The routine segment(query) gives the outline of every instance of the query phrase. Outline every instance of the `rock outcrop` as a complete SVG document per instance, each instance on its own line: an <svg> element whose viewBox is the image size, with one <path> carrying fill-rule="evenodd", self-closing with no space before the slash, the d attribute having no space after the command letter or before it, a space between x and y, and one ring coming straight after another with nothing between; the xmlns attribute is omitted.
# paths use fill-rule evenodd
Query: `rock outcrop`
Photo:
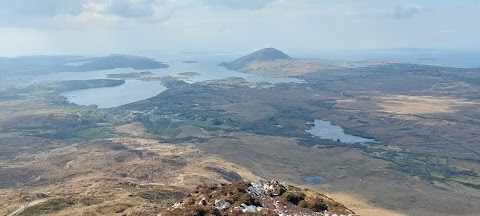
<svg viewBox="0 0 480 216"><path fill-rule="evenodd" d="M252 215L277 215L282 216L293 215L331 215L353 215L354 212L337 202L326 196L308 189L302 189L273 180L271 181L257 180L250 183L244 182L224 185L220 184L206 184L198 186L194 191L182 200L178 202L161 214L163 216L186 215L216 215L220 216L227 215L241 215L245 214Z"/></svg>

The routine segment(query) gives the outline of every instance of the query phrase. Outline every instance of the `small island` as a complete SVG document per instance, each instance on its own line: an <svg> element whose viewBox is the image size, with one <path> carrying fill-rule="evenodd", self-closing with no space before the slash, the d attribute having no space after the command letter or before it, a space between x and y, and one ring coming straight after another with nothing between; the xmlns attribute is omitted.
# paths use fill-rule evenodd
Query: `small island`
<svg viewBox="0 0 480 216"><path fill-rule="evenodd" d="M108 73L107 78L113 78L128 79L139 78L139 77L155 75L153 73L149 71L144 71L146 72L137 72L125 73L109 74Z"/></svg>
<svg viewBox="0 0 480 216"><path fill-rule="evenodd" d="M92 57L70 56L47 56L43 55L33 56L29 56L18 58L1 58L2 66L0 69L0 78L23 75L42 75L63 72L82 72L113 69L120 68L130 68L136 70L147 70L164 68L168 68L170 65L149 58L130 55L121 55L117 54L103 57Z"/></svg>
<svg viewBox="0 0 480 216"><path fill-rule="evenodd" d="M126 82L124 80L104 79L94 79L90 80L70 80L62 81L48 82L44 82L32 85L25 89L31 91L47 91L60 92L77 90L84 89L94 88L111 87L122 85Z"/></svg>
<svg viewBox="0 0 480 216"><path fill-rule="evenodd" d="M186 61L182 61L182 63L198 63L198 61L192 60L184 60Z"/></svg>
<svg viewBox="0 0 480 216"><path fill-rule="evenodd" d="M196 72L181 72L183 73L179 73L179 75L184 76L197 76L202 75L200 73Z"/></svg>

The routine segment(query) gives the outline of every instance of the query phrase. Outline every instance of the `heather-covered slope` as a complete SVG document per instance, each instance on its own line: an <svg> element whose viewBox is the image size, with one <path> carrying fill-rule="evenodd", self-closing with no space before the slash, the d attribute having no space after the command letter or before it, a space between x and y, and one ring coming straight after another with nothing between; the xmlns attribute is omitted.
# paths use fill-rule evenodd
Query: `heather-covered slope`
<svg viewBox="0 0 480 216"><path fill-rule="evenodd" d="M329 215L333 214L342 215L353 215L354 212L337 202L326 196L308 189L302 189L273 180L271 181L256 180L250 183L244 182L224 185L220 184L204 184L197 187L192 193L163 213L162 216L187 215L287 215Z"/></svg>

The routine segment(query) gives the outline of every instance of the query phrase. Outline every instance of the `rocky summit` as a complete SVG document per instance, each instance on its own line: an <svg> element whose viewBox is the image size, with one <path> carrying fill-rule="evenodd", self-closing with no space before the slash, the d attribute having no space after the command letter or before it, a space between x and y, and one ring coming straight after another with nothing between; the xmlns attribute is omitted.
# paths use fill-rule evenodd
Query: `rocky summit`
<svg viewBox="0 0 480 216"><path fill-rule="evenodd" d="M270 181L258 180L249 183L245 182L229 184L204 184L199 186L190 194L180 201L175 204L160 215L165 216L188 215L214 215L218 216L231 215L274 215L285 216L289 215L294 216L320 215L324 216L343 215L354 215L355 213L341 204L324 195L311 190L298 188L275 180Z"/></svg>

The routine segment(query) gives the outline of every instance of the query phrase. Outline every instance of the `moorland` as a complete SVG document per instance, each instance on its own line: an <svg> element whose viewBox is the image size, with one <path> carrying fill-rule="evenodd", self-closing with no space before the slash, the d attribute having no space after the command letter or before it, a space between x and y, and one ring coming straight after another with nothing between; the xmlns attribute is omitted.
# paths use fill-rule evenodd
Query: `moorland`
<svg viewBox="0 0 480 216"><path fill-rule="evenodd" d="M174 77L162 81L168 89L151 98L117 107L106 109L69 103L59 92L72 86L90 88L113 84L120 81L68 81L39 83L32 86L1 88L0 113L0 214L9 214L25 203L34 203L23 211L27 216L29 212L58 215L73 214L101 215L106 214L149 215L163 211L199 184L217 182L226 183L259 178L283 180L290 184L307 187L327 195L361 215L474 215L480 211L480 144L480 111L478 107L480 88L480 69L464 69L394 62L350 62L327 60L291 58L277 50L265 50L243 59L220 64L242 72L271 77L295 77L305 81L300 83L252 83L240 78L209 80L190 84ZM363 143L349 144L315 137L305 131L311 128L307 123L316 119L326 120L342 127L349 134L376 139L379 143ZM327 180L321 184L308 184L304 178L310 176L323 176Z"/></svg>

